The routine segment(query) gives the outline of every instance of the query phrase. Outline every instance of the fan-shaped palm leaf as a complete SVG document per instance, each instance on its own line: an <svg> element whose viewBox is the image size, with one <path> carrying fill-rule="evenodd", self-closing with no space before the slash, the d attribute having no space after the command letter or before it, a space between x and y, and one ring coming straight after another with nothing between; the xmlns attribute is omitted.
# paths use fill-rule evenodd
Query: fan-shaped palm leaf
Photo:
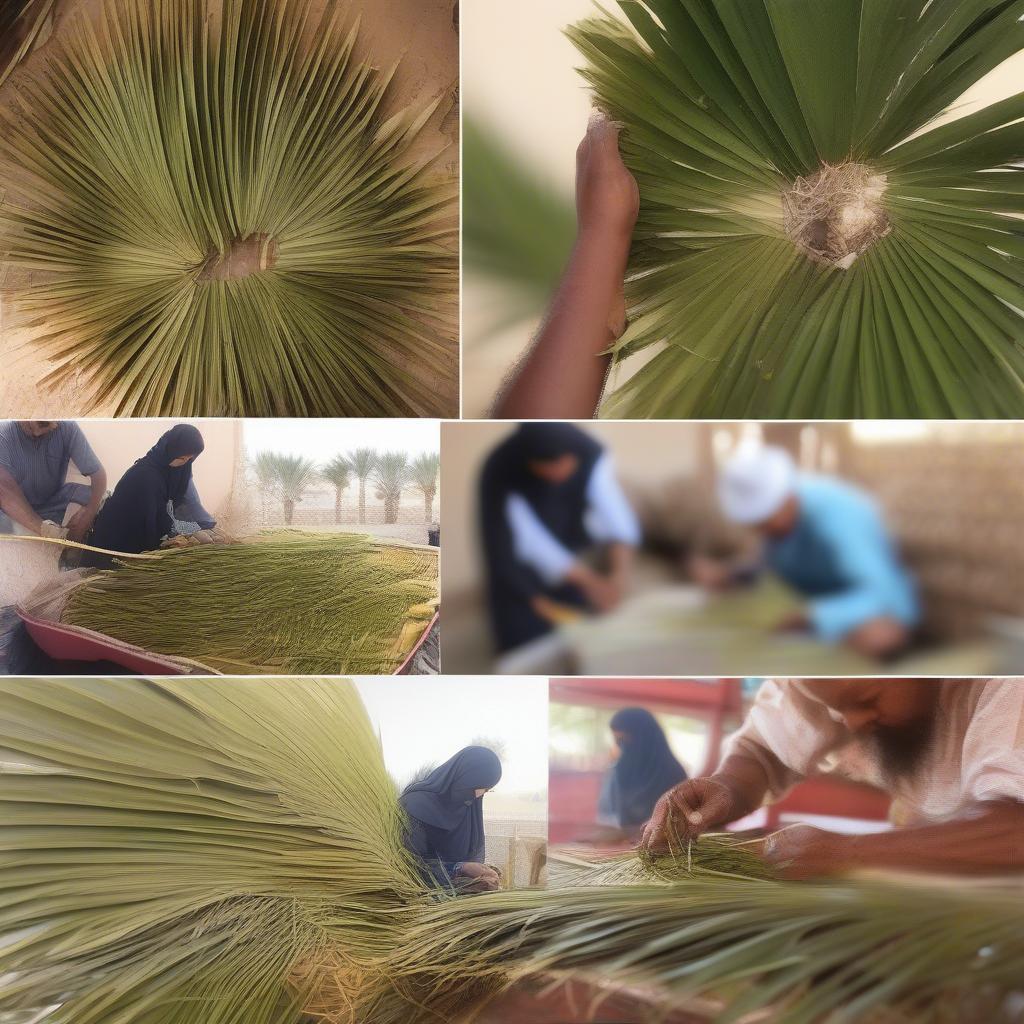
<svg viewBox="0 0 1024 1024"><path fill-rule="evenodd" d="M18 293L18 308L59 363L53 380L80 373L90 386L88 399L129 415L443 415L454 359L451 332L455 262L444 220L451 213L452 187L437 183L410 150L433 108L383 115L391 75L355 58L356 29L343 31L345 4L314 5L310 0L226 0L220 24L210 24L206 0L107 0L98 29L82 17L48 75L25 84L25 110L0 119L0 160L15 167L30 189L23 202L0 211L10 263L43 275Z"/></svg>
<svg viewBox="0 0 1024 1024"><path fill-rule="evenodd" d="M32 49L55 5L55 0L0 0L0 86L4 83L16 66Z"/></svg>
<svg viewBox="0 0 1024 1024"><path fill-rule="evenodd" d="M1024 151L1024 92L938 126L929 124L983 76L1024 45L1024 0L625 0L619 5L633 27L603 16L570 29L600 105L626 126L621 147L643 196L628 291L631 326L616 350L620 357L654 345L657 353L609 401L608 412L640 417L1018 417L1024 410L1024 295L1021 167Z"/></svg>
<svg viewBox="0 0 1024 1024"><path fill-rule="evenodd" d="M466 898L424 892L402 847L402 818L372 728L350 683L312 680L162 681L0 679L0 759L4 820L0 872L0 994L6 1011L34 1011L57 1005L47 1019L57 1024L296 1024L311 1006L325 1020L385 1024L457 1019L478 1001L521 979L584 978L646 987L667 1004L710 993L723 1005L720 1022L766 1007L777 1024L863 1020L876 1008L897 1008L914 1023L972 1019L957 1009L987 1009L986 1024L1002 1021L1001 998L1019 987L1024 935L1021 888L786 883L714 877L684 878L670 885L499 892Z"/></svg>

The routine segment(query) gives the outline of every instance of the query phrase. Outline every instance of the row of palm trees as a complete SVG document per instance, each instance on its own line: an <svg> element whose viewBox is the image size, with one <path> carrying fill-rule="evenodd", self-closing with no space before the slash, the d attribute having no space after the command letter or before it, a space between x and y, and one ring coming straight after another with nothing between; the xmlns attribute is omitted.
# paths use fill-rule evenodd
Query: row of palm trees
<svg viewBox="0 0 1024 1024"><path fill-rule="evenodd" d="M358 522L366 522L366 489L368 483L375 488L375 495L384 505L384 523L397 523L403 490L417 490L423 497L425 525L434 520L433 508L438 486L440 459L438 453L426 453L411 460L405 452L358 448L350 452L337 455L321 467L308 458L273 452L260 452L251 462L261 490L282 500L286 525L291 525L295 507L310 488L324 480L335 488L335 524L341 524L342 497L353 481L358 479Z"/></svg>

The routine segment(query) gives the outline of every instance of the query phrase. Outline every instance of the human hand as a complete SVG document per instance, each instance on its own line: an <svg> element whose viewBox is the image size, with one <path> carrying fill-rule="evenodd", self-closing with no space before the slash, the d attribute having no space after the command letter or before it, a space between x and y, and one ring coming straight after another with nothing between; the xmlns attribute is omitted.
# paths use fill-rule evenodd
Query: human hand
<svg viewBox="0 0 1024 1024"><path fill-rule="evenodd" d="M781 619L775 627L775 632L786 633L800 633L809 631L811 625L810 620L806 612L802 611L796 611L788 614Z"/></svg>
<svg viewBox="0 0 1024 1024"><path fill-rule="evenodd" d="M624 587L615 577L605 576L595 572L586 574L580 578L579 586L583 591L589 605L598 612L605 613L612 611L621 603L624 595Z"/></svg>
<svg viewBox="0 0 1024 1024"><path fill-rule="evenodd" d="M687 562L687 570L692 579L700 586L710 591L719 591L727 588L731 580L731 574L727 566L721 561L701 555L695 555Z"/></svg>
<svg viewBox="0 0 1024 1024"><path fill-rule="evenodd" d="M658 801L641 837L640 847L648 853L669 853L675 841L692 841L709 829L725 825L743 815L736 796L731 787L716 777L704 777L684 781L669 791Z"/></svg>
<svg viewBox="0 0 1024 1024"><path fill-rule="evenodd" d="M83 507L72 516L67 524L67 539L81 544L95 522L95 512Z"/></svg>
<svg viewBox="0 0 1024 1024"><path fill-rule="evenodd" d="M840 873L849 867L848 856L856 838L836 834L805 824L794 824L767 837L760 846L759 853L782 877L795 880L802 880Z"/></svg>
<svg viewBox="0 0 1024 1024"><path fill-rule="evenodd" d="M623 162L619 149L619 127L602 112L596 110L591 117L586 134L577 151L577 183L576 187L578 228L580 235L598 234L608 241L622 241L628 245L639 213L640 197L637 182Z"/></svg>
<svg viewBox="0 0 1024 1024"><path fill-rule="evenodd" d="M497 891L500 887L501 882L499 873L489 865L472 862L464 862L459 866L458 873L459 877L464 877L473 879L477 886L485 891Z"/></svg>

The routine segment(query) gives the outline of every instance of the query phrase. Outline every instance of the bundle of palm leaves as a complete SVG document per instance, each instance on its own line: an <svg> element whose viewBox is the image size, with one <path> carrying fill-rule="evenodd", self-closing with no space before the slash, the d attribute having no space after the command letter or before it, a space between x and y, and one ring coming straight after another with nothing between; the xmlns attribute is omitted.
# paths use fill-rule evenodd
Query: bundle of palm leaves
<svg viewBox="0 0 1024 1024"><path fill-rule="evenodd" d="M4 83L14 69L33 48L55 6L55 0L0 0L0 86Z"/></svg>
<svg viewBox="0 0 1024 1024"><path fill-rule="evenodd" d="M825 1020L860 1021L878 1007L896 1007L913 1021L940 1021L949 1009L985 1010L989 1023L1005 1019L1000 999L1019 986L1024 943L1021 888L942 889L843 884L813 885L708 876L680 879L670 886L584 887L560 891L520 890L465 897L425 892L402 844L402 815L370 724L351 683L335 680L10 680L0 681L0 758L4 824L0 868L0 1005L13 1014L54 1008L45 1019L56 1024L293 1024L308 1018L364 1024L460 1019L511 984L580 979L646 987L667 1006L714 993L725 1021L766 1006L780 1024Z"/></svg>
<svg viewBox="0 0 1024 1024"><path fill-rule="evenodd" d="M219 21L209 0L106 0L97 26L82 15L46 74L25 83L23 108L0 115L0 159L27 182L25 195L0 210L0 229L9 264L36 273L16 295L17 310L58 364L50 380L84 379L92 404L104 403L127 415L445 415L452 386L455 259L450 226L454 188L431 175L428 158L412 152L435 105L385 116L391 76L355 56L357 29L345 29L346 5L299 0L225 0Z"/></svg>
<svg viewBox="0 0 1024 1024"><path fill-rule="evenodd" d="M151 652L196 662L214 671L228 673L331 674L335 673L386 674L394 671L405 659L435 613L438 564L436 549L380 542L363 535L319 534L279 531L242 544L208 545L169 551L155 559L131 561L118 568L92 575L70 592L62 614L62 620Z"/></svg>
<svg viewBox="0 0 1024 1024"><path fill-rule="evenodd" d="M648 348L653 356L608 402L607 412L634 417L1018 417L1024 409L1024 311L1023 231L1024 92L935 126L932 122L993 68L1024 46L1024 0L620 0L628 25L610 16L587 20L569 31L586 60L584 73L600 105L624 125L622 152L640 187L641 203L627 291L631 326L615 348L619 359Z"/></svg>

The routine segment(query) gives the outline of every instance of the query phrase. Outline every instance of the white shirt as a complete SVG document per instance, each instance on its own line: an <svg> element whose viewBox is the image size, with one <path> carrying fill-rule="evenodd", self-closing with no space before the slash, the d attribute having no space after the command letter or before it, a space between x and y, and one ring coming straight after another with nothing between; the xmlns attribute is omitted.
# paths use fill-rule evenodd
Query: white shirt
<svg viewBox="0 0 1024 1024"><path fill-rule="evenodd" d="M636 547L641 539L640 525L616 478L610 456L604 453L595 464L587 483L584 528L594 543L621 543ZM514 492L506 498L505 511L506 519L511 530L516 557L534 569L549 586L562 581L576 562L576 557L546 527L523 496Z"/></svg>
<svg viewBox="0 0 1024 1024"><path fill-rule="evenodd" d="M741 729L730 740L726 753L740 753L755 758L767 772L772 796L776 799L803 777L830 771L891 790L894 800L892 815L901 825L946 819L972 803L1005 799L1024 802L1024 678L941 680L934 732L914 775L889 784L884 778L881 765L872 744L855 735L834 718L829 708L800 690L791 680L767 680L758 691L755 703ZM782 772L763 752L770 751L783 764Z"/></svg>

